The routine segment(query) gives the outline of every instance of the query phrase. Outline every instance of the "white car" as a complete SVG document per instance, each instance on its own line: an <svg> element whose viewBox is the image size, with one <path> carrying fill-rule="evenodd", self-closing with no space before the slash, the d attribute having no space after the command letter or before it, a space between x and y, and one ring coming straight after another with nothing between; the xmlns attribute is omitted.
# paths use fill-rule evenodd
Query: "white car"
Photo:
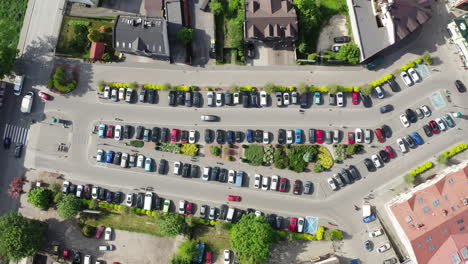
<svg viewBox="0 0 468 264"><path fill-rule="evenodd" d="M293 104L297 104L298 100L298 95L296 91L293 91L291 94L291 103Z"/></svg>
<svg viewBox="0 0 468 264"><path fill-rule="evenodd" d="M332 178L328 178L327 181L333 191L337 190L337 187L334 180Z"/></svg>
<svg viewBox="0 0 468 264"><path fill-rule="evenodd" d="M429 107L426 105L421 106L420 108L422 111L425 117L429 117L431 115L431 111Z"/></svg>
<svg viewBox="0 0 468 264"><path fill-rule="evenodd" d="M333 143L335 144L339 143L340 139L340 131L338 130L334 130L333 135Z"/></svg>
<svg viewBox="0 0 468 264"><path fill-rule="evenodd" d="M228 183L233 184L235 183L235 171L233 170L229 170L228 173Z"/></svg>
<svg viewBox="0 0 468 264"><path fill-rule="evenodd" d="M279 107L283 106L283 97L281 92L276 92L276 98L277 106Z"/></svg>
<svg viewBox="0 0 468 264"><path fill-rule="evenodd" d="M412 80L406 71L402 71L400 74L400 75L404 82L407 86L411 86L413 85L413 81Z"/></svg>
<svg viewBox="0 0 468 264"><path fill-rule="evenodd" d="M379 168L382 167L382 164L379 157L377 155L373 155L372 154L371 159L373 162L375 166L375 167Z"/></svg>
<svg viewBox="0 0 468 264"><path fill-rule="evenodd" d="M275 175L274 174L271 178L270 190L272 190L276 191L277 189L279 180L279 176Z"/></svg>
<svg viewBox="0 0 468 264"><path fill-rule="evenodd" d="M109 86L105 86L104 89L103 97L106 99L109 99L110 98L111 88Z"/></svg>
<svg viewBox="0 0 468 264"><path fill-rule="evenodd" d="M441 131L445 131L447 128L444 121L440 118L436 118L435 121L439 127Z"/></svg>
<svg viewBox="0 0 468 264"><path fill-rule="evenodd" d="M22 75L17 75L16 77L15 75L14 86L14 93L16 96L20 96L21 94L23 84L24 80L24 76Z"/></svg>
<svg viewBox="0 0 468 264"><path fill-rule="evenodd" d="M118 89L116 88L111 88L111 95L110 97L111 101L116 102L119 100L118 97Z"/></svg>
<svg viewBox="0 0 468 264"><path fill-rule="evenodd" d="M208 181L210 177L210 175L211 167L204 167L203 172L202 179Z"/></svg>
<svg viewBox="0 0 468 264"><path fill-rule="evenodd" d="M269 132L264 131L263 134L263 144L269 144L270 142L269 136Z"/></svg>
<svg viewBox="0 0 468 264"><path fill-rule="evenodd" d="M128 103L130 103L132 98L133 90L134 89L128 88L126 90L126 96L125 101Z"/></svg>
<svg viewBox="0 0 468 264"><path fill-rule="evenodd" d="M105 231L104 237L105 241L110 241L111 239L112 233L112 229L111 227L107 227L106 226Z"/></svg>
<svg viewBox="0 0 468 264"><path fill-rule="evenodd" d="M270 181L270 177L263 177L262 180L262 184L261 189L265 191L267 191L269 189Z"/></svg>
<svg viewBox="0 0 468 264"><path fill-rule="evenodd" d="M336 95L337 102L337 106L342 107L344 106L344 96L343 92L337 92Z"/></svg>
<svg viewBox="0 0 468 264"><path fill-rule="evenodd" d="M132 207L133 205L133 199L134 195L132 194L127 194L126 198L126 202L125 202L128 207Z"/></svg>
<svg viewBox="0 0 468 264"><path fill-rule="evenodd" d="M384 90L379 86L376 86L374 89L375 93L376 93L378 98L381 99L383 99L385 96Z"/></svg>
<svg viewBox="0 0 468 264"><path fill-rule="evenodd" d="M69 181L65 181L63 182L62 191L64 193L68 193L69 191L70 183Z"/></svg>
<svg viewBox="0 0 468 264"><path fill-rule="evenodd" d="M230 259L230 250L226 250L228 249L224 250L224 255L223 253L224 257L224 264L230 264L231 260Z"/></svg>
<svg viewBox="0 0 468 264"><path fill-rule="evenodd" d="M297 231L298 233L302 233L304 230L305 223L305 219L301 217L298 218L297 227Z"/></svg>
<svg viewBox="0 0 468 264"><path fill-rule="evenodd" d="M176 175L180 175L181 163L177 161L175 163L174 161L174 165L173 174Z"/></svg>
<svg viewBox="0 0 468 264"><path fill-rule="evenodd" d="M178 213L181 214L185 214L185 207L186 201L184 200L180 200L179 203Z"/></svg>
<svg viewBox="0 0 468 264"><path fill-rule="evenodd" d="M207 93L207 102L208 106L212 107L213 105L214 107L214 92L211 91Z"/></svg>
<svg viewBox="0 0 468 264"><path fill-rule="evenodd" d="M400 116L400 120L404 127L409 127L410 125L410 124L406 115L407 114L401 114Z"/></svg>
<svg viewBox="0 0 468 264"><path fill-rule="evenodd" d="M94 187L93 186L91 195L93 200L94 200L98 199L98 187Z"/></svg>
<svg viewBox="0 0 468 264"><path fill-rule="evenodd" d="M261 91L260 94L260 104L262 107L266 107L268 105L267 100L267 93L265 91Z"/></svg>
<svg viewBox="0 0 468 264"><path fill-rule="evenodd" d="M284 92L283 95L283 104L286 106L290 104L290 97L289 92Z"/></svg>
<svg viewBox="0 0 468 264"><path fill-rule="evenodd" d="M372 140L371 137L371 133L372 133L370 129L365 129L364 138L364 142L368 144L370 144Z"/></svg>
<svg viewBox="0 0 468 264"><path fill-rule="evenodd" d="M240 100L240 94L238 93L234 93L233 96L233 103L234 105L239 104Z"/></svg>
<svg viewBox="0 0 468 264"><path fill-rule="evenodd" d="M414 68L409 68L407 71L411 77L411 79L415 82L419 82L421 79L419 75L415 70Z"/></svg>
<svg viewBox="0 0 468 264"><path fill-rule="evenodd" d="M216 93L216 105L217 107L221 107L223 104L222 98L223 94L224 93Z"/></svg>
<svg viewBox="0 0 468 264"><path fill-rule="evenodd" d="M362 129L358 128L355 131L356 140L355 138L356 143L362 143L364 141L364 137Z"/></svg>
<svg viewBox="0 0 468 264"><path fill-rule="evenodd" d="M81 198L83 192L84 186L82 185L78 185L77 188L76 193L76 197Z"/></svg>
<svg viewBox="0 0 468 264"><path fill-rule="evenodd" d="M261 185L261 175L257 174L255 174L254 179L254 188L259 189Z"/></svg>
<svg viewBox="0 0 468 264"><path fill-rule="evenodd" d="M188 141L190 144L194 144L196 141L196 134L195 130L190 130L189 133L189 137Z"/></svg>
<svg viewBox="0 0 468 264"><path fill-rule="evenodd" d="M123 168L126 168L128 165L129 154L127 153L123 153L121 158L121 162L120 166Z"/></svg>
<svg viewBox="0 0 468 264"><path fill-rule="evenodd" d="M383 235L383 230L381 229L377 229L379 230L375 230L371 232L369 232L369 238L377 237L381 235Z"/></svg>
<svg viewBox="0 0 468 264"><path fill-rule="evenodd" d="M257 210L256 212L255 210L255 214L257 218L258 217L262 216L262 212Z"/></svg>
<svg viewBox="0 0 468 264"><path fill-rule="evenodd" d="M120 125L116 125L114 131L114 139L117 140L121 140L122 138L122 126Z"/></svg>
<svg viewBox="0 0 468 264"><path fill-rule="evenodd" d="M100 149L98 149L97 152L96 160L97 162L101 162L103 160L104 156L104 150Z"/></svg>
<svg viewBox="0 0 468 264"><path fill-rule="evenodd" d="M286 143L288 144L292 144L293 142L293 131L291 130L287 130L286 135Z"/></svg>
<svg viewBox="0 0 468 264"><path fill-rule="evenodd" d="M124 88L119 88L118 99L121 100L125 100L125 98L126 92L125 94L126 89Z"/></svg>
<svg viewBox="0 0 468 264"><path fill-rule="evenodd" d="M380 253L382 253L390 249L391 247L389 243L388 242L378 248L377 251Z"/></svg>
<svg viewBox="0 0 468 264"><path fill-rule="evenodd" d="M406 153L408 150L404 141L400 138L399 137L396 141L399 147L401 152L404 153Z"/></svg>
<svg viewBox="0 0 468 264"><path fill-rule="evenodd" d="M140 168L143 168L144 166L144 162L145 158L144 156L140 154L139 156L138 154L137 160L137 164L136 166Z"/></svg>

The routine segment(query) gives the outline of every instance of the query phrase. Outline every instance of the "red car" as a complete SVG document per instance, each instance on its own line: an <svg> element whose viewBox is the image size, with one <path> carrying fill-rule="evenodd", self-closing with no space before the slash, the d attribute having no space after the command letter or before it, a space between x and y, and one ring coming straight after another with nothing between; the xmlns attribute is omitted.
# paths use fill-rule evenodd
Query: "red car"
<svg viewBox="0 0 468 264"><path fill-rule="evenodd" d="M376 136L378 141L382 143L385 142L385 138L381 129L379 128L378 128L374 130L374 132Z"/></svg>
<svg viewBox="0 0 468 264"><path fill-rule="evenodd" d="M70 260L70 251L68 250L64 250L62 255L63 259L63 260L67 261Z"/></svg>
<svg viewBox="0 0 468 264"><path fill-rule="evenodd" d="M355 136L354 132L348 132L348 144L354 144L355 142Z"/></svg>
<svg viewBox="0 0 468 264"><path fill-rule="evenodd" d="M187 144L188 142L188 136L189 132L185 130L182 130L181 133L181 143L183 144Z"/></svg>
<svg viewBox="0 0 468 264"><path fill-rule="evenodd" d="M432 119L429 123L429 126L434 134L438 134L440 133L440 129L437 123L433 120Z"/></svg>
<svg viewBox="0 0 468 264"><path fill-rule="evenodd" d="M287 183L287 179L285 178L281 178L279 186L279 191L282 192L286 192Z"/></svg>
<svg viewBox="0 0 468 264"><path fill-rule="evenodd" d="M205 256L205 263L207 264L211 264L212 262L212 252L208 251L206 251Z"/></svg>
<svg viewBox="0 0 468 264"><path fill-rule="evenodd" d="M316 132L316 143L321 143L319 144L323 143L323 130L321 130L317 129Z"/></svg>
<svg viewBox="0 0 468 264"><path fill-rule="evenodd" d="M105 228L104 226L99 226L97 229L95 238L96 237L98 239L101 237L105 229Z"/></svg>
<svg viewBox="0 0 468 264"><path fill-rule="evenodd" d="M50 95L46 93L39 91L41 92L38 92L39 97L43 99L44 100L50 100Z"/></svg>
<svg viewBox="0 0 468 264"><path fill-rule="evenodd" d="M293 190L293 194L295 195L299 195L302 188L301 189L302 183L300 180L295 180L294 183Z"/></svg>
<svg viewBox="0 0 468 264"><path fill-rule="evenodd" d="M193 204L189 202L186 203L185 214L187 215L191 215L192 213Z"/></svg>
<svg viewBox="0 0 468 264"><path fill-rule="evenodd" d="M113 138L114 130L114 126L112 125L108 125L106 133L106 137L111 138Z"/></svg>
<svg viewBox="0 0 468 264"><path fill-rule="evenodd" d="M359 96L357 92L352 92L352 103L355 105L359 104Z"/></svg>
<svg viewBox="0 0 468 264"><path fill-rule="evenodd" d="M171 132L171 140L172 142L176 142L178 141L178 137L179 131L178 129L172 129Z"/></svg>
<svg viewBox="0 0 468 264"><path fill-rule="evenodd" d="M239 196L232 195L228 195L228 199L229 201L233 201L240 202L241 201L241 197Z"/></svg>
<svg viewBox="0 0 468 264"><path fill-rule="evenodd" d="M298 219L296 217L292 217L290 220L289 230L292 231L296 231L296 228Z"/></svg>
<svg viewBox="0 0 468 264"><path fill-rule="evenodd" d="M390 158L394 158L395 156L395 154L392 147L391 146L387 146L386 145L385 150L387 153L389 157Z"/></svg>

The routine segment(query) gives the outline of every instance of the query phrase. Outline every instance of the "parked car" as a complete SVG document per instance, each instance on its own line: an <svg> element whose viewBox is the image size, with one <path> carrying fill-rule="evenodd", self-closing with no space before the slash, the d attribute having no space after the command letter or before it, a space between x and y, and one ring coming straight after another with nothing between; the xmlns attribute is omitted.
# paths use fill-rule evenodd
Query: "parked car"
<svg viewBox="0 0 468 264"><path fill-rule="evenodd" d="M358 128L356 129L355 130L355 139L356 143L362 143L364 141L364 137L362 129Z"/></svg>
<svg viewBox="0 0 468 264"><path fill-rule="evenodd" d="M336 105L337 103L337 101L336 94L329 94L329 105Z"/></svg>
<svg viewBox="0 0 468 264"><path fill-rule="evenodd" d="M295 134L295 141L293 141L297 144L301 144L303 142L302 139L302 133L303 133L301 129L295 129L294 136Z"/></svg>
<svg viewBox="0 0 468 264"><path fill-rule="evenodd" d="M348 139L348 144L355 144L355 136L354 132L349 132L347 133Z"/></svg>
<svg viewBox="0 0 468 264"><path fill-rule="evenodd" d="M367 158L364 160L364 164L369 172L372 172L376 170L376 168L372 160L371 160Z"/></svg>
<svg viewBox="0 0 468 264"><path fill-rule="evenodd" d="M105 241L110 241L112 238L112 229L111 227L107 227L106 226L105 231L104 237Z"/></svg>
<svg viewBox="0 0 468 264"><path fill-rule="evenodd" d="M241 201L241 197L239 196L232 195L228 195L228 201L234 201L239 202Z"/></svg>
<svg viewBox="0 0 468 264"><path fill-rule="evenodd" d="M388 242L378 248L377 251L380 253L382 253L390 249L391 247L389 243Z"/></svg>
<svg viewBox="0 0 468 264"><path fill-rule="evenodd" d="M215 106L214 92L209 91L207 94L207 105L211 107Z"/></svg>
<svg viewBox="0 0 468 264"><path fill-rule="evenodd" d="M318 105L322 104L322 96L320 92L315 92L314 95L314 103Z"/></svg>
<svg viewBox="0 0 468 264"><path fill-rule="evenodd" d="M405 114L401 114L400 116L400 120L404 127L409 127L410 125L410 124L406 115Z"/></svg>
<svg viewBox="0 0 468 264"><path fill-rule="evenodd" d="M351 41L351 38L347 36L342 36L338 37L335 37L334 40L335 43L346 43Z"/></svg>
<svg viewBox="0 0 468 264"><path fill-rule="evenodd" d="M380 150L382 151L379 151L378 155L383 162L386 163L384 162L389 162L390 158L388 154L385 150Z"/></svg>
<svg viewBox="0 0 468 264"><path fill-rule="evenodd" d="M104 233L105 227L103 226L98 226L96 229L96 231L95 238L100 239L103 233Z"/></svg>
<svg viewBox="0 0 468 264"><path fill-rule="evenodd" d="M369 252L371 252L373 250L372 243L370 240L366 240L364 243L365 249Z"/></svg>
<svg viewBox="0 0 468 264"><path fill-rule="evenodd" d="M301 217L299 219L298 217L297 232L300 233L304 232L305 223L305 219Z"/></svg>
<svg viewBox="0 0 468 264"><path fill-rule="evenodd" d="M294 217L291 217L290 220L289 227L289 231L295 232L296 231L298 218Z"/></svg>
<svg viewBox="0 0 468 264"><path fill-rule="evenodd" d="M453 119L450 114L444 114L446 115L442 116L442 120L446 123L448 127L455 127L456 124L455 123Z"/></svg>
<svg viewBox="0 0 468 264"><path fill-rule="evenodd" d="M303 193L306 194L311 194L312 192L313 185L311 181L306 181L304 185L304 189Z"/></svg>
<svg viewBox="0 0 468 264"><path fill-rule="evenodd" d="M459 80L456 80L455 83L455 85L457 89L460 93L462 93L466 92L466 88L463 83Z"/></svg>
<svg viewBox="0 0 468 264"><path fill-rule="evenodd" d="M410 68L407 70L408 74L412 77L411 78L415 83L420 81L421 79L419 75L414 68Z"/></svg>
<svg viewBox="0 0 468 264"><path fill-rule="evenodd" d="M293 194L295 195L299 195L301 191L302 187L302 182L300 180L296 180L294 181L293 190Z"/></svg>
<svg viewBox="0 0 468 264"><path fill-rule="evenodd" d="M378 141L378 142L382 143L385 142L385 137L383 132L382 129L378 128L374 130L374 133Z"/></svg>
<svg viewBox="0 0 468 264"><path fill-rule="evenodd" d="M278 136L277 138L278 144L284 144L286 141L286 131L283 129L279 129L278 132Z"/></svg>
<svg viewBox="0 0 468 264"><path fill-rule="evenodd" d="M261 175L257 174L255 174L254 179L254 188L259 189L261 185Z"/></svg>
<svg viewBox="0 0 468 264"><path fill-rule="evenodd" d="M341 92L337 92L336 95L337 102L337 106L342 107L344 106L344 94Z"/></svg>
<svg viewBox="0 0 468 264"><path fill-rule="evenodd" d="M315 129L309 129L309 141L312 145L313 144L316 142L316 133Z"/></svg>
<svg viewBox="0 0 468 264"><path fill-rule="evenodd" d="M356 92L352 92L352 97L351 95L352 99L352 104L356 105L359 104L359 94Z"/></svg>
<svg viewBox="0 0 468 264"><path fill-rule="evenodd" d="M274 175L271 177L270 190L272 190L276 191L278 187L279 177L280 176Z"/></svg>
<svg viewBox="0 0 468 264"><path fill-rule="evenodd" d="M413 81L406 71L402 71L400 74L401 77L404 83L408 86L412 86L414 84Z"/></svg>
<svg viewBox="0 0 468 264"><path fill-rule="evenodd" d="M376 86L374 89L374 90L376 94L379 99L383 99L385 96L384 90L379 86Z"/></svg>
<svg viewBox="0 0 468 264"><path fill-rule="evenodd" d="M408 150L404 141L402 140L404 139L398 138L396 141L400 149L400 151L404 153L408 151Z"/></svg>
<svg viewBox="0 0 468 264"><path fill-rule="evenodd" d="M269 189L270 181L270 177L265 176L263 177L262 178L261 189L265 191Z"/></svg>
<svg viewBox="0 0 468 264"><path fill-rule="evenodd" d="M289 92L284 92L283 95L283 105L288 106L290 103L290 96Z"/></svg>
<svg viewBox="0 0 468 264"><path fill-rule="evenodd" d="M411 136L414 140L417 143L415 144L422 145L424 143L421 137L418 132L413 132L412 131Z"/></svg>
<svg viewBox="0 0 468 264"><path fill-rule="evenodd" d="M262 107L266 107L268 104L268 96L266 92L265 91L261 91L260 94L260 104Z"/></svg>
<svg viewBox="0 0 468 264"><path fill-rule="evenodd" d="M389 158L393 158L395 157L395 153L392 147L390 146L385 146L385 150Z"/></svg>
<svg viewBox="0 0 468 264"><path fill-rule="evenodd" d="M308 107L309 103L308 95L309 93L308 92L300 94L299 100L300 104L300 108L304 109Z"/></svg>
<svg viewBox="0 0 468 264"><path fill-rule="evenodd" d="M286 144L292 144L293 142L293 131L291 130L287 130L286 133Z"/></svg>
<svg viewBox="0 0 468 264"><path fill-rule="evenodd" d="M386 113L392 111L394 110L392 109L394 109L392 105L384 105L386 106L382 106L380 109L381 114L382 113Z"/></svg>
<svg viewBox="0 0 468 264"><path fill-rule="evenodd" d="M410 136L408 135L404 137L404 141L407 143L410 148L415 148L417 145L413 138Z"/></svg>
<svg viewBox="0 0 468 264"><path fill-rule="evenodd" d="M416 113L411 109L407 109L406 108L405 113L408 119L411 123L413 123L417 122L417 118L418 120Z"/></svg>
<svg viewBox="0 0 468 264"><path fill-rule="evenodd" d="M441 131L445 131L447 129L445 124L441 118L436 118L435 121L439 127Z"/></svg>
<svg viewBox="0 0 468 264"><path fill-rule="evenodd" d="M369 238L372 238L377 237L383 235L383 230L379 228L379 229L369 232Z"/></svg>
<svg viewBox="0 0 468 264"><path fill-rule="evenodd" d="M332 190L334 191L337 190L337 187L334 180L332 179L334 178L329 178L328 177L327 182Z"/></svg>
<svg viewBox="0 0 468 264"><path fill-rule="evenodd" d="M162 174L161 175L166 173L167 169L168 163L165 159L161 159L159 163L158 170L158 174Z"/></svg>
<svg viewBox="0 0 468 264"><path fill-rule="evenodd" d="M323 130L317 129L314 131L316 132L315 135L316 143L322 144L324 140L324 134Z"/></svg>

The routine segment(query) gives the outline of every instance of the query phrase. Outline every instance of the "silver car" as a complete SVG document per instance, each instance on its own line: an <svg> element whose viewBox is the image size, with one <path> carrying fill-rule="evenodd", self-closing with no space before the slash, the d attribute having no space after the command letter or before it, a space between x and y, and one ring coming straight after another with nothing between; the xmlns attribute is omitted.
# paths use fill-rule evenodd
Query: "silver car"
<svg viewBox="0 0 468 264"><path fill-rule="evenodd" d="M207 102L208 106L212 107L213 105L214 107L214 92L211 92L211 91L207 93Z"/></svg>

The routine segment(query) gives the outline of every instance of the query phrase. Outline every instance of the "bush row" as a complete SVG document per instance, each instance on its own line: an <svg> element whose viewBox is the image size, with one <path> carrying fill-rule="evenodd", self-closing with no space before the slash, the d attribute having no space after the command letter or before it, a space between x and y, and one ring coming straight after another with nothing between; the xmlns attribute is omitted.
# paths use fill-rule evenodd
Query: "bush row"
<svg viewBox="0 0 468 264"><path fill-rule="evenodd" d="M462 143L452 148L447 151L443 152L441 155L445 157L449 158L463 151L468 148L468 144Z"/></svg>
<svg viewBox="0 0 468 264"><path fill-rule="evenodd" d="M107 86L114 88L130 88L132 84L130 83L122 83L114 82L110 82L106 84L108 85Z"/></svg>
<svg viewBox="0 0 468 264"><path fill-rule="evenodd" d="M409 174L413 176L416 176L428 170L433 167L433 163L429 161L426 162L418 167L410 171Z"/></svg>
<svg viewBox="0 0 468 264"><path fill-rule="evenodd" d="M379 86L383 84L391 79L395 78L393 74L386 74L386 75L379 79L375 81L370 83L371 86L374 87Z"/></svg>
<svg viewBox="0 0 468 264"><path fill-rule="evenodd" d="M81 25L82 26L86 26L86 27L90 25L90 21L84 20L70 20L69 22L68 20L68 25L73 26Z"/></svg>

